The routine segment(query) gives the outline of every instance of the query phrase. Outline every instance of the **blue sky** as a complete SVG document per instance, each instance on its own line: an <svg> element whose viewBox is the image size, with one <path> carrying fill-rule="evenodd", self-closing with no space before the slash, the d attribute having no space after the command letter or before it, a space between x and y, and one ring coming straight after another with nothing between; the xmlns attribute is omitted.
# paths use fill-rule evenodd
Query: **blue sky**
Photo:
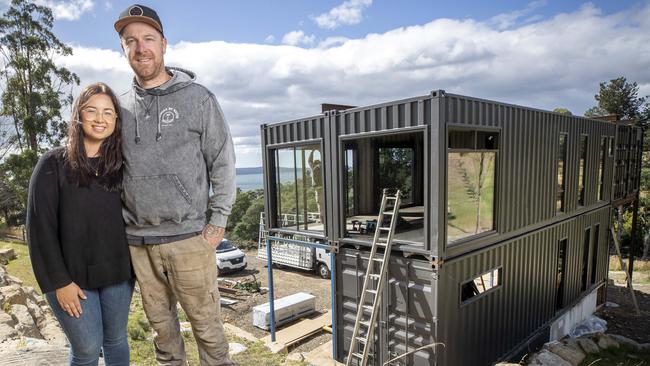
<svg viewBox="0 0 650 366"><path fill-rule="evenodd" d="M351 38L360 38L370 33L382 33L396 28L426 23L438 18L486 20L499 15L530 9L517 23L524 23L533 19L537 20L550 17L562 12L576 11L587 2L571 0L563 1L489 1L483 0L461 1L415 0L384 0L374 1L362 11L362 19L359 23L340 26L334 29L321 29L313 19L344 2L337 0L283 0L277 1L255 0L222 1L192 0L188 1L143 1L139 3L155 8L161 17L170 43L182 41L204 42L214 40L242 43L261 43L280 44L283 35L296 30L301 30L308 35L315 35L317 40L340 36ZM93 5L76 20L60 19L55 24L55 32L65 42L91 47L109 48L119 50L119 44L111 27L120 12L134 3L134 1L92 1ZM643 1L621 0L602 0L589 2L606 13L611 13L643 3ZM275 37L272 43L267 40L268 35ZM46 3L64 3L61 1L51 1ZM81 4L87 1L77 1Z"/></svg>
<svg viewBox="0 0 650 366"><path fill-rule="evenodd" d="M156 8L162 20L169 45L165 58L167 65L184 67L195 72L199 81L215 93L227 117L235 142L238 167L260 166L259 125L318 114L321 103L366 105L426 94L435 89L545 109L564 107L579 115L595 104L594 97L600 82L623 76L639 83L641 95L650 95L650 0L570 1L549 0L517 1L358 0L206 1L146 1L142 3ZM133 2L96 0L33 0L53 8L56 19L54 30L57 36L72 47L74 54L56 61L79 75L83 85L103 80L119 92L129 87L132 73L119 47L113 24L119 13ZM6 9L9 0L0 0L0 11Z"/></svg>

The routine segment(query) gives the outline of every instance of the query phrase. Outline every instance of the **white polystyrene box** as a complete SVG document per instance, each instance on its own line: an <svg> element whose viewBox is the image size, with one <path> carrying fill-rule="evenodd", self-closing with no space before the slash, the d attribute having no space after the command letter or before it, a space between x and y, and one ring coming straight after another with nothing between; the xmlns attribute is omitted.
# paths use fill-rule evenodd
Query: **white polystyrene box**
<svg viewBox="0 0 650 366"><path fill-rule="evenodd" d="M276 326L289 322L298 318L309 314L315 311L315 296L308 293L302 292L274 300L275 320ZM269 302L253 307L253 325L262 329L268 330L270 327L270 307Z"/></svg>

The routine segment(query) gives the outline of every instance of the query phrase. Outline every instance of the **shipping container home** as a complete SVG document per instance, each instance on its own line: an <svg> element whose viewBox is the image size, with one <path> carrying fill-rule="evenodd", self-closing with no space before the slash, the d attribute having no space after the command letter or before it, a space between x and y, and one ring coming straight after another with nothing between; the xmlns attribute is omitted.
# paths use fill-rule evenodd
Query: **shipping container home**
<svg viewBox="0 0 650 366"><path fill-rule="evenodd" d="M315 117L261 126L265 180L267 227L275 235L298 235L329 244L338 255L332 275L336 277L337 360L343 361L347 356L383 188L400 189L403 193L388 276L370 364L381 365L397 356L437 342L446 345L424 348L394 364L423 365L481 365L515 356L529 347L566 333L568 314L576 308L585 313L593 311L607 275L608 237L612 207L631 202L639 188L641 129L627 122L590 119L452 94L439 90L423 96L365 107L331 106Z"/></svg>

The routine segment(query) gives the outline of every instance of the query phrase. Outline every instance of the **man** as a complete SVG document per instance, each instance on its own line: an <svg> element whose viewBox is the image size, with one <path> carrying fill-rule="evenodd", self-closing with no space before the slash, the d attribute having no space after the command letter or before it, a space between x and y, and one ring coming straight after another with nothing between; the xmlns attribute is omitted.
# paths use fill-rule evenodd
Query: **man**
<svg viewBox="0 0 650 366"><path fill-rule="evenodd" d="M127 8L115 23L125 55L135 74L132 88L121 96L123 141L124 145L123 211L133 266L140 288L145 312L156 334L154 339L157 362L162 365L185 365L186 357L175 305L179 302L190 322L198 346L201 365L231 365L219 309L220 296L216 284L216 269L215 248L222 240L228 216L235 197L235 156L229 129L214 95L204 87L194 82L195 74L182 69L165 67L164 59L167 43L159 17L153 9L137 4ZM210 182L214 193L209 197Z"/></svg>

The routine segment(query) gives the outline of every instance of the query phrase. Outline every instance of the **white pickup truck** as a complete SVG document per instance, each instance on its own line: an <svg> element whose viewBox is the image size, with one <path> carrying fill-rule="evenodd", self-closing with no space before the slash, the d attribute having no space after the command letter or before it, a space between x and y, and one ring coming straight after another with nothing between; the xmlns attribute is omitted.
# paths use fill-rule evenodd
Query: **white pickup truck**
<svg viewBox="0 0 650 366"><path fill-rule="evenodd" d="M272 258L273 264L280 267L285 266L300 269L314 271L321 277L325 279L329 279L331 275L330 260L329 251L319 248L315 248L294 244L273 242L272 247ZM265 222L264 213L260 213L260 226L257 258L266 261L267 257L266 240L267 232L265 228ZM298 235L291 235L288 239L313 242L313 239Z"/></svg>

